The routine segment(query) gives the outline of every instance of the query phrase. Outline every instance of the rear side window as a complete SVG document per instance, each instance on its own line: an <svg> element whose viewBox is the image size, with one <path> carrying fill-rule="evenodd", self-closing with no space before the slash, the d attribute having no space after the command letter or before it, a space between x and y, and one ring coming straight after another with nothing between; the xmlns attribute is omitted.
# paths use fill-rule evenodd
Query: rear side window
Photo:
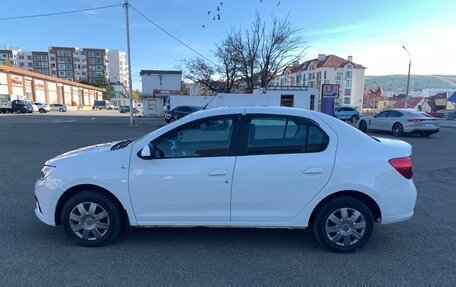
<svg viewBox="0 0 456 287"><path fill-rule="evenodd" d="M260 154L300 153L311 152L319 152L325 150L329 142L329 138L326 133L317 126L311 121L304 119L296 118L274 117L268 117L258 116L251 119L249 123L249 129L247 154L251 155Z"/></svg>
<svg viewBox="0 0 456 287"><path fill-rule="evenodd" d="M390 111L388 115L388 117L401 117L404 115L400 112L396 111L392 110L394 111Z"/></svg>

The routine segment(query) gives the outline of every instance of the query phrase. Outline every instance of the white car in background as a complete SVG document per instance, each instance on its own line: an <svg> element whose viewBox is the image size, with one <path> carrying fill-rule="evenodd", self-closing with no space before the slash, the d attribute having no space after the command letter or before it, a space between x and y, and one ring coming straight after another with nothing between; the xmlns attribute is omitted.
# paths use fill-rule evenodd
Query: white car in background
<svg viewBox="0 0 456 287"><path fill-rule="evenodd" d="M391 132L393 136L399 137L405 134L417 134L421 136L426 137L439 132L439 123L437 119L423 112L410 109L393 109L389 110L385 110L373 116L369 116L361 117L356 124L359 129L364 132L371 131L386 131Z"/></svg>
<svg viewBox="0 0 456 287"><path fill-rule="evenodd" d="M34 112L38 112L39 110L39 109L35 103L33 101L29 100L24 100L24 102L32 107L33 111Z"/></svg>
<svg viewBox="0 0 456 287"><path fill-rule="evenodd" d="M331 250L339 252L348 252L362 247L372 234L375 222L386 224L407 220L413 215L416 198L416 190L412 178L412 147L403 141L370 137L337 119L321 113L300 109L277 107L231 107L199 111L139 138L97 145L65 153L47 161L35 186L36 216L47 225L62 225L68 236L81 245L98 246L113 242L125 227L186 226L288 228L311 228L320 243Z"/></svg>
<svg viewBox="0 0 456 287"><path fill-rule="evenodd" d="M50 111L50 109L49 105L39 102L38 102L33 103L37 106L39 112L42 113L46 113Z"/></svg>

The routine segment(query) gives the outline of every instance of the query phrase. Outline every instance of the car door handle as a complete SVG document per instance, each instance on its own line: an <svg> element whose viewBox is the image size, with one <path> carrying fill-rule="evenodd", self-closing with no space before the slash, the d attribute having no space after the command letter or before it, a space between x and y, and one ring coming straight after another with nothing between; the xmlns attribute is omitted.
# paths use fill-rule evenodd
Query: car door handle
<svg viewBox="0 0 456 287"><path fill-rule="evenodd" d="M322 168L311 168L307 169L304 173L305 174L318 174L322 173Z"/></svg>
<svg viewBox="0 0 456 287"><path fill-rule="evenodd" d="M209 176L223 176L227 174L227 171L225 170L219 169L218 169L211 171L209 174Z"/></svg>

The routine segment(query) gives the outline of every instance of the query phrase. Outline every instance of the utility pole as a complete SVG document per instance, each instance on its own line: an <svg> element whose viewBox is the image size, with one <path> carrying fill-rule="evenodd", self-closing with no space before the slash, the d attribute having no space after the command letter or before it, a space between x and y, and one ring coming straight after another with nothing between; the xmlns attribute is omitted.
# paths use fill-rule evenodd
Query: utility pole
<svg viewBox="0 0 456 287"><path fill-rule="evenodd" d="M402 46L403 49L408 53L409 57L408 75L407 85L406 90L406 96L404 102L404 108L407 108L409 93L410 76L411 64L411 55L409 51L407 50L405 46Z"/></svg>
<svg viewBox="0 0 456 287"><path fill-rule="evenodd" d="M130 114L130 125L133 126L134 124L134 117L133 96L132 86L131 67L132 64L131 61L130 44L129 25L129 20L128 11L129 5L128 0L125 0L124 4L126 19L126 30L127 44L127 48L128 60L127 58L128 64L128 72L129 90L129 94Z"/></svg>

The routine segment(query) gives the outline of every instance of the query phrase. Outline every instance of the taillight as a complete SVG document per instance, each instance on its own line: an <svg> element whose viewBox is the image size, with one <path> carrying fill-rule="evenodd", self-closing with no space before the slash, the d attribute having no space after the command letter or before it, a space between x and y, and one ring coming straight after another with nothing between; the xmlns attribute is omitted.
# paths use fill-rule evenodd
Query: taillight
<svg viewBox="0 0 456 287"><path fill-rule="evenodd" d="M413 175L412 165L412 161L411 157L401 157L403 158L398 158L390 159L389 162L401 175L408 179L411 179Z"/></svg>
<svg viewBox="0 0 456 287"><path fill-rule="evenodd" d="M423 120L421 119L409 119L406 121L413 122L420 122Z"/></svg>

